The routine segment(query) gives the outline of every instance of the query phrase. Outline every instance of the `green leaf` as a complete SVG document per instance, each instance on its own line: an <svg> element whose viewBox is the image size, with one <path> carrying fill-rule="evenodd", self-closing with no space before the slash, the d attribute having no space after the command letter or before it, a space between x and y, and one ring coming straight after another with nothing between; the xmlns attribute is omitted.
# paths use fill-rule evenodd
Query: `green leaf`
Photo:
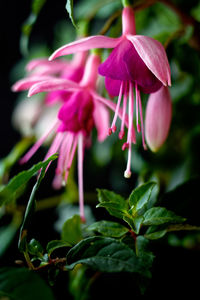
<svg viewBox="0 0 200 300"><path fill-rule="evenodd" d="M6 297L1 299L24 300L42 300L46 299L50 300L54 300L53 294L50 288L46 284L41 277L34 272L24 268L0 268L0 297L5 296Z"/></svg>
<svg viewBox="0 0 200 300"><path fill-rule="evenodd" d="M144 269L134 251L125 244L116 239L105 237L95 236L97 237L90 237L81 241L70 250L67 255L67 268L72 269L78 264L85 264L90 267L96 270L103 272L120 272L124 271L127 272L131 272L142 273Z"/></svg>
<svg viewBox="0 0 200 300"><path fill-rule="evenodd" d="M163 225L153 225L149 227L148 228L144 236L146 238L152 240L158 239L163 237L167 232L167 226L169 225L165 224Z"/></svg>
<svg viewBox="0 0 200 300"><path fill-rule="evenodd" d="M21 172L10 180L6 186L1 187L0 192L0 206L11 202L17 199L20 191L35 174L42 168L46 168L49 163L57 158L57 155L53 155L45 161L41 162L40 162L29 169Z"/></svg>
<svg viewBox="0 0 200 300"><path fill-rule="evenodd" d="M87 226L87 230L97 232L105 236L112 237L121 237L129 231L129 229L120 224L116 222L107 221L101 220L103 221L96 222L92 224L88 227Z"/></svg>
<svg viewBox="0 0 200 300"><path fill-rule="evenodd" d="M51 161L57 158L57 155L52 155L50 158L43 162L36 165L36 166L40 165L40 168L38 169L41 169L39 177L37 180L37 181L32 190L26 209L23 222L21 228L20 227L20 232L18 246L20 251L26 251L26 240L27 230L29 225L31 221L31 218L34 213L36 204L35 197L36 191L37 191L39 187L41 182L45 175L46 169ZM18 177L17 175L15 178ZM34 168L33 166L32 170ZM30 178L30 173L29 176ZM27 180L27 175L26 178Z"/></svg>
<svg viewBox="0 0 200 300"><path fill-rule="evenodd" d="M113 216L117 217L118 218L123 218L123 216L127 214L128 208L128 204L126 200L121 196L117 194L114 193L114 192L103 189L97 189L98 193L98 199L100 203L96 206L98 207L102 207L106 208L109 213Z"/></svg>
<svg viewBox="0 0 200 300"><path fill-rule="evenodd" d="M67 0L66 6L65 7L68 13L72 23L75 28L77 28L76 24L75 23L73 11L73 0Z"/></svg>
<svg viewBox="0 0 200 300"><path fill-rule="evenodd" d="M71 244L65 241L61 240L53 240L51 241L47 244L47 245L46 249L48 254L51 255L52 252L57 249L65 247L71 247Z"/></svg>
<svg viewBox="0 0 200 300"><path fill-rule="evenodd" d="M137 234L139 233L141 224L142 224L143 218L142 216L141 216L134 218L131 216L125 216L124 215L123 220L128 223L132 230Z"/></svg>
<svg viewBox="0 0 200 300"><path fill-rule="evenodd" d="M82 239L81 221L80 216L76 215L74 215L74 216L66 221L63 225L61 236L63 241L64 241L70 244L70 245L74 245Z"/></svg>
<svg viewBox="0 0 200 300"><path fill-rule="evenodd" d="M156 183L154 182L148 182L144 184L143 184L135 189L134 189L129 198L129 202L131 209L130 207L129 213L133 215L133 216L137 215L141 215L145 212L147 208L148 202L150 198L152 190L155 187Z"/></svg>
<svg viewBox="0 0 200 300"><path fill-rule="evenodd" d="M33 255L38 257L42 257L43 255L43 248L39 242L40 241L38 241L34 239L33 239L29 242L28 247L28 252Z"/></svg>
<svg viewBox="0 0 200 300"><path fill-rule="evenodd" d="M144 218L143 225L159 225L167 223L181 223L185 221L186 219L182 217L178 216L173 212L166 209L167 208L159 207L154 207L150 209L144 214Z"/></svg>
<svg viewBox="0 0 200 300"><path fill-rule="evenodd" d="M162 230L150 233L145 234L144 236L148 239L153 240L162 238L167 232L168 231L164 229Z"/></svg>

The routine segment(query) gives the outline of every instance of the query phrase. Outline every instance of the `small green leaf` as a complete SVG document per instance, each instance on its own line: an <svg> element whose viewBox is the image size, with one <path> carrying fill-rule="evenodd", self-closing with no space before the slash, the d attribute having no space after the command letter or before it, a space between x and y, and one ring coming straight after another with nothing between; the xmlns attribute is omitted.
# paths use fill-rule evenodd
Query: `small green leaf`
<svg viewBox="0 0 200 300"><path fill-rule="evenodd" d="M46 249L48 254L51 255L52 252L57 249L65 247L71 247L71 244L65 241L61 240L53 240L51 241L47 244L47 245Z"/></svg>
<svg viewBox="0 0 200 300"><path fill-rule="evenodd" d="M131 216L125 216L124 215L123 220L128 223L132 230L137 234L139 233L141 224L142 224L143 218L142 216L134 218Z"/></svg>
<svg viewBox="0 0 200 300"><path fill-rule="evenodd" d="M19 195L19 192L35 174L42 168L46 168L49 163L57 158L57 155L53 155L45 161L41 162L40 162L29 169L21 172L10 180L7 185L3 186L0 190L0 206L8 203L17 199Z"/></svg>
<svg viewBox="0 0 200 300"><path fill-rule="evenodd" d="M144 218L143 225L159 225L167 223L181 223L185 221L186 219L182 217L178 216L173 212L166 209L167 208L159 207L154 207L150 209L144 214Z"/></svg>
<svg viewBox="0 0 200 300"><path fill-rule="evenodd" d="M75 28L77 28L76 24L75 23L73 11L73 0L67 0L66 6L65 7L68 13L72 23Z"/></svg>
<svg viewBox="0 0 200 300"><path fill-rule="evenodd" d="M1 299L24 300L42 300L46 299L50 300L54 300L54 297L52 291L38 274L25 268L0 268L0 299L2 294L6 297Z"/></svg>
<svg viewBox="0 0 200 300"><path fill-rule="evenodd" d="M155 182L148 182L144 184L143 184L135 189L134 189L129 198L129 202L131 209L130 207L129 213L133 215L133 216L142 214L146 211L149 199L150 199L151 193L156 184Z"/></svg>
<svg viewBox="0 0 200 300"><path fill-rule="evenodd" d="M70 244L70 245L74 245L80 241L83 237L82 238L81 221L80 216L76 215L74 215L74 216L66 221L63 226L61 236L63 241L64 241Z"/></svg>
<svg viewBox="0 0 200 300"><path fill-rule="evenodd" d="M145 234L144 236L148 239L153 240L162 238L167 232L168 231L164 229L162 230L150 233Z"/></svg>
<svg viewBox="0 0 200 300"><path fill-rule="evenodd" d="M107 221L101 220L103 221L96 222L92 224L88 227L87 226L87 230L97 232L105 236L112 237L121 237L129 231L129 229L120 224L116 222Z"/></svg>
<svg viewBox="0 0 200 300"><path fill-rule="evenodd" d="M102 207L106 208L109 213L113 216L120 218L124 218L122 217L127 214L128 208L128 204L126 200L121 196L119 195L114 193L114 192L103 189L97 189L98 193L98 199L100 203L96 206L98 207Z"/></svg>
<svg viewBox="0 0 200 300"><path fill-rule="evenodd" d="M112 238L96 236L97 237L90 237L81 241L70 250L67 255L67 268L72 269L78 264L85 264L90 267L96 270L103 272L129 272L142 273L144 269L140 262L140 259L136 256L135 252L126 245L118 240Z"/></svg>
<svg viewBox="0 0 200 300"><path fill-rule="evenodd" d="M39 257L42 257L43 255L43 248L39 242L40 241L38 241L34 239L33 239L29 242L28 247L28 252L32 255Z"/></svg>

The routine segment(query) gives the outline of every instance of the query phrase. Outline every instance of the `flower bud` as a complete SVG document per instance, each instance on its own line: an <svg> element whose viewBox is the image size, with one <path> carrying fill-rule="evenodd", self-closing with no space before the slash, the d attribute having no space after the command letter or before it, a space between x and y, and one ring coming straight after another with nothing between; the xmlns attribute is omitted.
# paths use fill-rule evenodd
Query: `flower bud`
<svg viewBox="0 0 200 300"><path fill-rule="evenodd" d="M172 114L172 106L171 97L168 88L163 86L156 92L151 94L148 100L146 111L145 130L146 140L149 147L155 153L163 144L167 138L171 122Z"/></svg>

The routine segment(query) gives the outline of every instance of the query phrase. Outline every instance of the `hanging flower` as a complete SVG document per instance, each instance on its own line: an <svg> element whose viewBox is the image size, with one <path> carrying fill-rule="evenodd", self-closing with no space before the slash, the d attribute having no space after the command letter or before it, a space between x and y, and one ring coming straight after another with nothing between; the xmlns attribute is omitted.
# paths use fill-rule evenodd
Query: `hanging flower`
<svg viewBox="0 0 200 300"><path fill-rule="evenodd" d="M49 124L53 122L57 116L60 106L69 99L71 92L64 90L57 90L45 94L44 100L42 97L37 97L31 101L26 99L19 101L14 111L12 120L15 127L24 135L34 134L37 139L41 137L44 131L49 128ZM40 58L31 60L26 67L28 74L26 77L16 82L12 87L13 92L20 91L28 89L37 82L41 82L48 79L55 80L59 78L65 79L69 79L75 82L80 82L83 75L87 54L87 52L82 52L80 53L76 53L71 61L59 60L50 63L47 58ZM47 143L52 139L52 135L48 136Z"/></svg>
<svg viewBox="0 0 200 300"><path fill-rule="evenodd" d="M77 148L78 148L78 170L79 192L80 214L81 218L84 219L83 190L83 155L85 146L89 144L91 132L94 127L97 127L98 136L98 140L102 141L107 137L107 133L109 126L109 115L107 109L100 102L96 100L98 95L95 91L98 72L98 67L100 63L100 58L96 55L90 55L87 61L83 77L79 84L71 80L60 78L51 78L37 83L32 86L29 91L29 96L44 91L48 92L59 91L70 91L70 95L67 101L64 102L58 113L58 117L45 133L26 154L21 160L22 163L27 162L53 131L55 133L55 137L45 158L46 159L56 152L59 152L59 155L56 173L53 184L55 188L59 188L64 184L66 184L70 168ZM110 102L102 97L102 102L104 100ZM111 107L114 105L111 101Z"/></svg>
<svg viewBox="0 0 200 300"><path fill-rule="evenodd" d="M105 77L105 84L108 91L111 96L118 96L118 100L113 121L109 130L109 134L116 131L116 122L119 112L121 102L124 94L123 104L122 106L123 114L119 136L121 140L124 136L124 119L126 114L127 104L128 106L129 123L128 128L127 141L123 144L122 149L129 148L128 155L127 167L124 174L126 178L131 176L131 143L136 143L135 132L133 124L134 104L134 96L133 89L135 89L136 115L136 124L138 132L142 131L143 148L146 149L143 120L142 107L140 92L149 93L155 92L163 86L171 85L170 73L170 69L167 57L164 49L161 43L147 36L136 35L134 13L131 7L128 6L123 9L122 18L122 25L123 29L122 36L118 38L112 38L104 36L92 36L73 42L62 47L57 50L50 56L50 61L57 57L74 53L77 51L85 51L94 48L114 48L106 61L99 66L99 73ZM140 116L141 126L139 123L139 115Z"/></svg>
<svg viewBox="0 0 200 300"><path fill-rule="evenodd" d="M147 143L151 150L155 152L158 151L165 141L168 135L171 122L172 114L172 104L171 97L169 91L167 87L163 87L155 93L151 94L148 100L147 104L145 122L145 134Z"/></svg>

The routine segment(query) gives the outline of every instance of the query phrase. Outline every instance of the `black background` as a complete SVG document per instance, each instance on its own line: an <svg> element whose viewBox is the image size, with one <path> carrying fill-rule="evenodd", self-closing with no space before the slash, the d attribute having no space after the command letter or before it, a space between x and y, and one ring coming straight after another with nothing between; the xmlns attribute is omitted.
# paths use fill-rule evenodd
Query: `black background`
<svg viewBox="0 0 200 300"><path fill-rule="evenodd" d="M29 15L31 3L26 0L18 1L1 1L0 36L1 61L0 74L0 101L1 105L0 116L0 136L1 142L0 153L1 157L5 156L19 139L19 135L12 127L10 123L13 106L16 96L10 89L11 84L9 75L12 67L21 57L19 47L20 29L22 24ZM188 296L191 298L195 296L198 298L199 294L199 271L200 267L199 258L199 251L180 248L173 248L164 243L154 243L153 249L156 256L153 271L153 278L146 294L142 298L146 299L150 297L158 299L166 297L176 297L179 299L184 296ZM138 293L137 287L127 274L117 274L112 276L104 274L97 280L92 289L92 299L121 299L121 297L125 299L137 299L141 298ZM66 19L66 12L64 8L66 1L64 0L53 1L49 0L43 8L34 29L32 38L39 35L40 40L44 39L51 47L51 38L53 34L53 27L56 21L62 19ZM67 295L66 288L61 288L65 281L60 277L61 282L56 284L54 288L57 299L70 299L70 295ZM37 221L40 222L44 216L37 215ZM45 230L40 233L45 235ZM123 291L124 296L120 295Z"/></svg>

